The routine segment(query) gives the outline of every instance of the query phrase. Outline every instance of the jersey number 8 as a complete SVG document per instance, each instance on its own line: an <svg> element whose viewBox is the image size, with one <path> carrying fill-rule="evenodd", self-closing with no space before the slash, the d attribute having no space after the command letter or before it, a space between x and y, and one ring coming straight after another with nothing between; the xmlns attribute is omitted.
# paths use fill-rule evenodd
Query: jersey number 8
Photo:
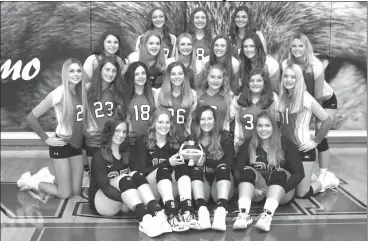
<svg viewBox="0 0 368 241"><path fill-rule="evenodd" d="M137 105L133 105L135 106L133 107L135 112L135 120L138 121L139 121L139 117L140 115L140 119L144 121L149 120L150 116L150 106L148 105L141 105L140 108L140 112L141 112L139 116L139 112L138 107Z"/></svg>

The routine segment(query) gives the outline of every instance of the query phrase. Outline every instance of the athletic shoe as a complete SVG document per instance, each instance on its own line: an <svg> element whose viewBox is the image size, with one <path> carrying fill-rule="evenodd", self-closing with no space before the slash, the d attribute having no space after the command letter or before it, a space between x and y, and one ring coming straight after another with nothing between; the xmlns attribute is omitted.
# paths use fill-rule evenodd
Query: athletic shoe
<svg viewBox="0 0 368 241"><path fill-rule="evenodd" d="M321 192L323 192L327 190L328 189L334 190L335 189L338 187L340 182L338 178L331 172L327 171L326 173L326 177L325 178L322 182L322 187L320 191Z"/></svg>
<svg viewBox="0 0 368 241"><path fill-rule="evenodd" d="M43 182L52 183L54 182L55 176L53 176L50 172L49 168L47 167L43 167L45 168L40 169L37 173L32 176L32 178L34 178Z"/></svg>
<svg viewBox="0 0 368 241"><path fill-rule="evenodd" d="M144 233L149 237L156 237L162 234L163 232L161 228L159 223L155 222L156 220L149 214L148 214L144 216L142 220L139 224L139 231Z"/></svg>
<svg viewBox="0 0 368 241"><path fill-rule="evenodd" d="M82 187L85 188L89 188L90 184L90 172L85 171L83 172Z"/></svg>
<svg viewBox="0 0 368 241"><path fill-rule="evenodd" d="M212 225L212 229L222 231L226 231L226 216L227 212L225 208L223 207L217 207L215 211L214 212L214 217Z"/></svg>
<svg viewBox="0 0 368 241"><path fill-rule="evenodd" d="M190 211L185 211L182 215L183 219L185 223L190 229L201 230L201 227L198 221L195 216L195 214Z"/></svg>
<svg viewBox="0 0 368 241"><path fill-rule="evenodd" d="M168 217L168 221L172 229L172 231L177 232L183 232L189 230L189 228L185 223L181 215L177 214L173 214Z"/></svg>
<svg viewBox="0 0 368 241"><path fill-rule="evenodd" d="M314 173L313 174L312 172L311 181L315 181L319 180L319 177Z"/></svg>
<svg viewBox="0 0 368 241"><path fill-rule="evenodd" d="M166 215L163 210L160 211L156 212L154 218L158 219L157 220L157 222L161 223L161 226L163 233L171 233L173 231L171 226L168 222L168 220Z"/></svg>
<svg viewBox="0 0 368 241"><path fill-rule="evenodd" d="M250 215L245 212L245 209L241 210L239 210L234 212L234 214L238 213L237 217L234 218L235 221L233 225L233 229L246 229L248 225L252 224L253 221Z"/></svg>
<svg viewBox="0 0 368 241"><path fill-rule="evenodd" d="M256 222L255 227L264 231L268 232L270 229L271 224L272 220L272 216L265 210L264 212L259 215L257 223Z"/></svg>
<svg viewBox="0 0 368 241"><path fill-rule="evenodd" d="M210 215L207 207L205 206L201 206L198 211L198 222L200 226L200 229L203 230L209 229L211 228Z"/></svg>

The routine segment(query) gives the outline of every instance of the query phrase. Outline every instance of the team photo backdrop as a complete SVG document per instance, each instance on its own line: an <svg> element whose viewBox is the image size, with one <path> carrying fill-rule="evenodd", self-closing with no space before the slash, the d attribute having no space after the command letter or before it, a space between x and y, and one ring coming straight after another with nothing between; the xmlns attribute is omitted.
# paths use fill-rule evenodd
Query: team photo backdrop
<svg viewBox="0 0 368 241"><path fill-rule="evenodd" d="M25 119L29 112L51 91L61 84L60 74L63 61L69 57L75 57L83 63L92 52L97 44L101 34L107 29L117 29L121 34L125 53L129 55L134 49L137 37L145 32L148 14L152 8L159 6L164 9L169 20L168 24L171 32L177 36L186 31L191 10L201 5L208 11L214 35L229 33L231 16L238 5L247 5L250 10L249 26L262 31L266 39L268 53L280 62L285 58L287 39L298 31L306 34L312 43L315 53L321 53L328 56L328 64L325 72L326 80L334 89L338 102L338 111L332 129L363 130L367 128L366 114L367 102L367 2L361 2L193 2L164 2L160 3L144 2L1 2L1 131L31 131ZM39 120L46 131L55 131L55 112L50 112Z"/></svg>

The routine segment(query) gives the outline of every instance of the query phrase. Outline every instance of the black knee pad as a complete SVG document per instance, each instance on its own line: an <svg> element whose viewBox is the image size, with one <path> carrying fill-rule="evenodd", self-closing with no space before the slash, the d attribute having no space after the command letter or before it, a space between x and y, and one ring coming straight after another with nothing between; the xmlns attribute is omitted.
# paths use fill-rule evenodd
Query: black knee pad
<svg viewBox="0 0 368 241"><path fill-rule="evenodd" d="M139 187L144 184L148 184L146 177L141 173L139 172L137 172L133 174L132 179L136 185L138 187Z"/></svg>
<svg viewBox="0 0 368 241"><path fill-rule="evenodd" d="M216 168L215 173L216 181L225 180L231 181L230 180L230 168L225 164L221 164L223 165L220 165Z"/></svg>
<svg viewBox="0 0 368 241"><path fill-rule="evenodd" d="M156 179L157 183L162 180L167 179L171 181L171 170L167 167L163 166L159 166L156 174Z"/></svg>
<svg viewBox="0 0 368 241"><path fill-rule="evenodd" d="M313 188L312 187L311 185L310 188L308 192L303 196L300 196L296 194L297 197L301 199L306 199L312 196L313 196L314 192Z"/></svg>
<svg viewBox="0 0 368 241"><path fill-rule="evenodd" d="M120 192L123 193L128 190L132 189L136 189L136 185L130 176L124 176L124 177L120 179L119 184Z"/></svg>
<svg viewBox="0 0 368 241"><path fill-rule="evenodd" d="M246 168L239 170L239 174L238 181L237 179L238 184L243 182L247 182L252 184L255 185L256 175L255 171L250 168Z"/></svg>
<svg viewBox="0 0 368 241"><path fill-rule="evenodd" d="M287 174L282 170L275 170L271 172L269 180L269 186L274 185L278 185L282 187L285 187L287 179Z"/></svg>
<svg viewBox="0 0 368 241"><path fill-rule="evenodd" d="M191 167L190 173L190 177L192 181L199 180L199 181L203 181L204 180L204 176L203 171L201 168L197 167L193 167L192 169Z"/></svg>
<svg viewBox="0 0 368 241"><path fill-rule="evenodd" d="M328 142L326 138L323 138L322 142L321 143L317 145L317 149L319 152L323 152L329 150L329 147Z"/></svg>
<svg viewBox="0 0 368 241"><path fill-rule="evenodd" d="M189 173L189 166L185 165L177 165L179 166L175 166L174 171L175 169L175 180L178 181L181 177L187 175L187 176L191 175Z"/></svg>

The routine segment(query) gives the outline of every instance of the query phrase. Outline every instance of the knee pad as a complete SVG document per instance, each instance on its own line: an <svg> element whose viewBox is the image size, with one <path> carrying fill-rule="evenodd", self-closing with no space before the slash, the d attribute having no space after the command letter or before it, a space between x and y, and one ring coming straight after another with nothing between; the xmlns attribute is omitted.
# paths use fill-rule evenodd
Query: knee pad
<svg viewBox="0 0 368 241"><path fill-rule="evenodd" d="M230 180L230 168L225 164L221 164L223 165L218 166L215 171L215 173L216 181L225 180L231 181Z"/></svg>
<svg viewBox="0 0 368 241"><path fill-rule="evenodd" d="M144 184L148 184L146 177L141 173L139 172L135 172L132 176L132 180L133 180L137 187L139 187Z"/></svg>
<svg viewBox="0 0 368 241"><path fill-rule="evenodd" d="M247 182L252 184L255 185L256 175L255 171L250 168L246 168L239 170L238 184L243 182Z"/></svg>
<svg viewBox="0 0 368 241"><path fill-rule="evenodd" d="M190 177L192 181L199 180L199 181L203 181L204 179L203 170L202 170L198 167L193 167L190 171Z"/></svg>
<svg viewBox="0 0 368 241"><path fill-rule="evenodd" d="M300 195L296 194L297 197L301 199L306 199L312 196L313 196L314 192L313 188L312 187L311 185L310 188L308 192L303 196L298 196Z"/></svg>
<svg viewBox="0 0 368 241"><path fill-rule="evenodd" d="M159 166L158 170L157 168L156 179L157 183L162 180L167 179L171 181L171 172L169 168L168 167L160 166Z"/></svg>
<svg viewBox="0 0 368 241"><path fill-rule="evenodd" d="M178 181L181 177L186 175L189 176L189 166L185 165L177 165L179 166L175 166L174 171L175 169L175 180Z"/></svg>
<svg viewBox="0 0 368 241"><path fill-rule="evenodd" d="M133 180L132 181L132 177L128 176L124 176L124 177L120 179L119 184L119 188L121 193L123 193L128 190L132 189L136 189L136 186Z"/></svg>
<svg viewBox="0 0 368 241"><path fill-rule="evenodd" d="M328 142L326 138L323 138L322 142L321 143L317 145L317 149L319 152L323 152L329 150L329 147Z"/></svg>
<svg viewBox="0 0 368 241"><path fill-rule="evenodd" d="M271 172L269 180L269 186L274 185L278 185L282 187L285 187L287 179L287 174L282 170L275 170Z"/></svg>

